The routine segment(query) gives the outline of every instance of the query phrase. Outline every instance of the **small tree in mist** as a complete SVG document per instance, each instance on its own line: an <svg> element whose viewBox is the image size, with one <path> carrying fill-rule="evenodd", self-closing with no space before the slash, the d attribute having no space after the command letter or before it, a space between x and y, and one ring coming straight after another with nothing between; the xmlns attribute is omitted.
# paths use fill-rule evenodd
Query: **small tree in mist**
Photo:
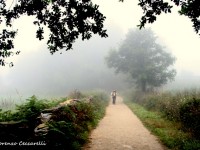
<svg viewBox="0 0 200 150"><path fill-rule="evenodd" d="M136 84L138 88L142 90L140 91L146 92L148 88L152 89L155 87L159 87L164 84L166 84L169 80L173 80L176 74L175 69L171 68L175 61L175 58L169 53L165 51L163 47L156 42L156 37L151 29L141 30L131 30L127 35L125 39L119 48L120 49L112 49L106 59L107 64L109 68L114 68L117 73L121 72L122 73L129 74Z"/></svg>

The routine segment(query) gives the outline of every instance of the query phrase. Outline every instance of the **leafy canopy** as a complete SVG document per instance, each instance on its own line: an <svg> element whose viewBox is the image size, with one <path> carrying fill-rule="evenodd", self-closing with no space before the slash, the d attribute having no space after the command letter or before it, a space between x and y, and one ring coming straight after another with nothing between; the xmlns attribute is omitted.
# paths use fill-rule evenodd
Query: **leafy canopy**
<svg viewBox="0 0 200 150"><path fill-rule="evenodd" d="M102 28L104 27L103 24L105 17L98 9L98 5L93 4L91 0L15 0L9 7L5 0L0 0L0 25L4 25L7 27L0 32L0 65L4 66L6 62L5 63L5 58L9 57L14 54L12 50L14 47L13 40L18 32L12 29L12 24L14 20L19 18L24 15L31 16L35 16L35 20L33 22L34 25L38 26L36 33L36 37L40 40L44 39L44 27L48 28L50 32L48 41L47 42L48 48L52 54L61 49L65 49L68 50L72 48L72 45L75 41L81 34L82 40L90 39L93 33L98 34L102 37L107 37L106 30ZM17 54L20 52L18 50Z"/></svg>
<svg viewBox="0 0 200 150"><path fill-rule="evenodd" d="M107 37L106 30L102 27L105 20L105 16L100 12L97 5L92 3L92 0L17 0L13 0L9 7L6 0L0 0L0 25L5 24L6 28L0 30L0 66L4 66L6 64L5 59L15 54L19 54L20 50L15 53L12 51L14 48L13 40L17 34L17 30L12 30L12 24L14 20L19 18L24 15L31 16L35 16L35 21L33 22L38 28L36 32L36 37L41 41L44 37L44 27L48 28L50 32L48 41L47 42L48 48L52 54L61 49L65 49L68 50L72 48L72 45L81 34L82 40L90 39L93 33L98 34L102 37ZM142 8L143 12L143 16L141 17L140 24L138 25L140 29L144 27L146 23L152 23L156 21L156 17L162 13L171 13L173 5L180 7L179 14L187 16L193 24L194 30L199 34L200 26L200 9L199 0L139 0L138 5ZM118 0L122 2L125 0Z"/></svg>
<svg viewBox="0 0 200 150"><path fill-rule="evenodd" d="M115 69L116 73L124 73L130 75L135 82L138 88L139 88L144 92L149 88L159 87L164 84L166 84L169 80L173 80L176 74L176 71L170 67L175 62L175 58L171 56L171 54L165 51L163 47L156 42L156 37L151 29L141 30L131 30L127 35L121 46L117 49L112 50L106 58L107 66Z"/></svg>
<svg viewBox="0 0 200 150"><path fill-rule="evenodd" d="M197 34L200 30L200 18L199 20L200 14L200 5L199 0L171 0L171 2L168 0L139 0L139 1L138 5L142 8L143 12L143 16L141 18L139 28L140 26L140 29L144 27L146 23L154 23L152 22L156 21L156 16L160 15L162 13L171 13L173 6L179 6L180 10L177 12L181 15L184 15L188 17L191 21L193 23L193 27ZM119 1L123 2L125 0L119 0Z"/></svg>

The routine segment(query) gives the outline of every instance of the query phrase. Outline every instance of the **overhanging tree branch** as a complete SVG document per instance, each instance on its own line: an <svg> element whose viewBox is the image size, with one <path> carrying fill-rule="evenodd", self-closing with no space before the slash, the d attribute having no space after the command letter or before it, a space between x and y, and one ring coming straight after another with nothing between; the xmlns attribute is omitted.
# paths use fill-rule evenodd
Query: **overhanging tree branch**
<svg viewBox="0 0 200 150"><path fill-rule="evenodd" d="M180 7L180 10L177 12L181 15L184 15L188 17L191 21L193 23L193 27L196 33L199 33L200 29L200 7L199 0L171 0L171 2L170 4L168 0L139 0L139 1L138 5L142 8L143 12L143 15L140 20L140 24L138 26L140 29L144 27L148 23L152 23L156 21L158 15L159 15L162 13L171 13L171 12L173 8L173 4ZM119 0L120 2L124 2L124 0Z"/></svg>
<svg viewBox="0 0 200 150"><path fill-rule="evenodd" d="M16 2L12 8L13 9L6 9L6 4L5 0L0 0L0 5L1 3L0 10L0 25L4 21L6 26L11 29L12 25L12 20L18 19L21 15L35 16L36 20L32 23L38 27L36 33L36 37L40 40L44 40L44 27L47 27L50 31L49 38L47 42L48 48L52 54L62 49L68 50L72 49L72 44L81 36L82 40L87 40L91 38L93 34L97 34L102 37L107 37L106 31L103 24L106 18L98 9L98 5L93 4L91 0L30 0L16 0ZM0 65L3 66L5 65L5 56L1 54L5 51L12 53L12 49L14 49L13 39L15 38L17 31L13 31L8 29L4 29L0 34ZM92 20L92 23L87 21L88 19ZM5 55L8 57L12 55Z"/></svg>

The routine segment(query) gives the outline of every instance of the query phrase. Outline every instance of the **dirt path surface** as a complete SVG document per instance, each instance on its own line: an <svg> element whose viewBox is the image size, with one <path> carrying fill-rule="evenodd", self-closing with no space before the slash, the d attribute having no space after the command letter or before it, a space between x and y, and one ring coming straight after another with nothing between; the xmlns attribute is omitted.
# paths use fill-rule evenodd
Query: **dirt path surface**
<svg viewBox="0 0 200 150"><path fill-rule="evenodd" d="M90 142L82 149L85 150L164 150L163 146L158 142L157 138L150 133L143 125L141 122L124 103L121 97L117 97L116 104L117 105L110 104L107 108L105 117L102 119L97 128L92 131L90 138Z"/></svg>

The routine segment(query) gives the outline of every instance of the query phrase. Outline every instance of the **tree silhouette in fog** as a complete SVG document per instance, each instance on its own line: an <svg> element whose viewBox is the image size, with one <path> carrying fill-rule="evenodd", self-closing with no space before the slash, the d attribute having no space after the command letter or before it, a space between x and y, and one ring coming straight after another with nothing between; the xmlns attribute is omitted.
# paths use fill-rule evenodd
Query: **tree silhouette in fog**
<svg viewBox="0 0 200 150"><path fill-rule="evenodd" d="M155 87L159 87L166 83L170 80L173 80L176 74L176 70L171 67L175 62L175 58L169 53L165 51L163 46L159 45L156 41L156 37L151 29L147 29L143 30L136 29L129 31L125 39L119 48L120 49L112 49L109 54L106 58L107 66L115 69L116 73L124 73L130 75L139 89L144 92L146 92L148 88L152 90Z"/></svg>

